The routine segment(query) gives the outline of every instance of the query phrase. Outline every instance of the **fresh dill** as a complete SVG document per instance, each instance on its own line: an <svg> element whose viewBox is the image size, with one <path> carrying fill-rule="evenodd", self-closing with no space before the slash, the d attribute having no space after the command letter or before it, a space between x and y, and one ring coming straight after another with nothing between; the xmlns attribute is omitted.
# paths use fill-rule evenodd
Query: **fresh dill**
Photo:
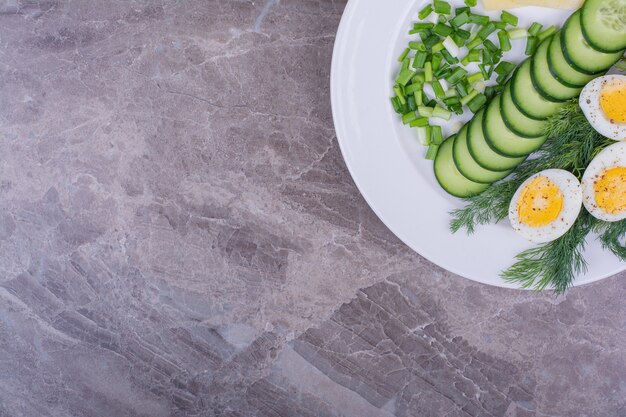
<svg viewBox="0 0 626 417"><path fill-rule="evenodd" d="M468 234L472 234L477 226L501 221L508 216L510 202L517 189L529 176L546 169L562 169L572 172L580 181L586 168L595 156L602 150L615 142L598 134L587 121L576 100L571 100L559 112L547 121L545 131L547 138L546 142L533 158L525 161L507 178L494 184L481 194L467 199L465 207L451 212L450 230L455 233L464 228ZM626 220L610 223L596 219L583 209L579 217L570 230L557 240L529 249L517 255L515 263L501 274L502 278L509 282L518 282L522 287L541 290L551 287L558 294L569 288L577 275L586 272L587 265L583 255L587 236L593 231L597 233L604 248L609 250L622 260L626 261L626 247L623 240L626 235Z"/></svg>

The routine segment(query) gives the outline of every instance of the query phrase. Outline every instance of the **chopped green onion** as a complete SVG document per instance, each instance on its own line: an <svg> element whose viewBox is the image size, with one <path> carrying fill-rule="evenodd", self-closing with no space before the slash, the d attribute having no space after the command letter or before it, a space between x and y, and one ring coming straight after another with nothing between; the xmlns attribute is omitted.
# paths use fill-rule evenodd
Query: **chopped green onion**
<svg viewBox="0 0 626 417"><path fill-rule="evenodd" d="M512 14L507 11L502 11L501 18L502 21L514 27L518 25L518 21L519 21L518 17Z"/></svg>
<svg viewBox="0 0 626 417"><path fill-rule="evenodd" d="M488 39L486 39L483 43L484 47L488 49L492 54L496 54L498 50L498 48L493 42Z"/></svg>
<svg viewBox="0 0 626 417"><path fill-rule="evenodd" d="M424 46L425 44L426 48L430 49L440 41L440 40L439 36L435 35L430 35L424 42Z"/></svg>
<svg viewBox="0 0 626 417"><path fill-rule="evenodd" d="M432 82L433 78L432 63L430 62L426 62L425 67L425 81L428 82Z"/></svg>
<svg viewBox="0 0 626 417"><path fill-rule="evenodd" d="M479 92L473 89L471 89L473 90L466 95L467 96L462 97L460 101L462 105L466 105L471 101L477 96L479 95Z"/></svg>
<svg viewBox="0 0 626 417"><path fill-rule="evenodd" d="M441 52L441 53L446 61L450 64L453 65L458 63L459 62L458 58L454 57L445 49L444 48Z"/></svg>
<svg viewBox="0 0 626 417"><path fill-rule="evenodd" d="M434 72L437 72L440 68L441 63L443 59L443 56L440 54L436 54L432 56L432 61L431 59L432 64L432 68Z"/></svg>
<svg viewBox="0 0 626 417"><path fill-rule="evenodd" d="M445 23L447 22L447 18L443 15L439 15L437 19L438 22L441 23Z"/></svg>
<svg viewBox="0 0 626 417"><path fill-rule="evenodd" d="M434 99L429 100L426 104L427 107L430 107L434 109L434 108L437 104L437 101Z"/></svg>
<svg viewBox="0 0 626 417"><path fill-rule="evenodd" d="M406 57L410 51L410 49L408 48L406 48L399 57L398 60L398 62L402 62Z"/></svg>
<svg viewBox="0 0 626 417"><path fill-rule="evenodd" d="M466 40L470 38L471 34L469 31L462 29L456 29L455 32L456 36L457 35L461 38Z"/></svg>
<svg viewBox="0 0 626 417"><path fill-rule="evenodd" d="M495 71L498 75L507 75L511 73L516 67L516 65L506 61L502 61L496 66Z"/></svg>
<svg viewBox="0 0 626 417"><path fill-rule="evenodd" d="M495 21L497 22L493 22L496 28L496 29L501 30L505 30L507 26L507 23L500 21Z"/></svg>
<svg viewBox="0 0 626 417"><path fill-rule="evenodd" d="M484 79L487 80L490 78L489 70L488 72L485 64L479 64L478 66Z"/></svg>
<svg viewBox="0 0 626 417"><path fill-rule="evenodd" d="M426 152L425 159L430 160L435 160L436 157L439 149L439 145L437 145L431 144Z"/></svg>
<svg viewBox="0 0 626 417"><path fill-rule="evenodd" d="M458 57L460 50L459 48L450 36L449 36L444 39L443 44L446 50L454 57Z"/></svg>
<svg viewBox="0 0 626 417"><path fill-rule="evenodd" d="M435 54L441 51L445 48L442 42L440 42L436 44L432 47L432 53Z"/></svg>
<svg viewBox="0 0 626 417"><path fill-rule="evenodd" d="M425 42L432 34L433 33L429 30L425 31L423 31L419 32L419 35L422 42Z"/></svg>
<svg viewBox="0 0 626 417"><path fill-rule="evenodd" d="M420 126L416 127L416 131L418 140L421 145L427 145L426 128L426 126L422 127L418 127Z"/></svg>
<svg viewBox="0 0 626 417"><path fill-rule="evenodd" d="M401 70L396 80L397 84L404 86L410 81L415 73L413 70L407 68Z"/></svg>
<svg viewBox="0 0 626 417"><path fill-rule="evenodd" d="M401 104L397 96L395 96L390 99L395 112L398 113L403 113L402 105Z"/></svg>
<svg viewBox="0 0 626 417"><path fill-rule="evenodd" d="M427 4L418 14L418 16L420 20L423 20L431 14L433 10L433 8L431 4Z"/></svg>
<svg viewBox="0 0 626 417"><path fill-rule="evenodd" d="M445 78L449 76L452 72L452 70L448 64L444 64L440 69L440 70L435 73L434 76L438 78Z"/></svg>
<svg viewBox="0 0 626 417"><path fill-rule="evenodd" d="M424 68L425 63L428 57L428 53L426 52L420 51L416 53L413 63L413 68L418 69Z"/></svg>
<svg viewBox="0 0 626 417"><path fill-rule="evenodd" d="M451 27L441 23L439 23L434 27L433 32L443 37L445 37L453 33L453 29Z"/></svg>
<svg viewBox="0 0 626 417"><path fill-rule="evenodd" d="M437 118L439 118L447 121L450 120L452 113L448 110L445 109L438 105L434 107L434 109L432 117Z"/></svg>
<svg viewBox="0 0 626 417"><path fill-rule="evenodd" d="M434 27L434 23L430 22L419 22L413 24L413 30L415 31L424 32L424 31L432 29Z"/></svg>
<svg viewBox="0 0 626 417"><path fill-rule="evenodd" d="M535 36L529 36L527 42L526 48L525 50L525 54L529 56L533 54L535 51L538 45L538 38Z"/></svg>
<svg viewBox="0 0 626 417"><path fill-rule="evenodd" d="M457 93L460 95L458 96L465 97L468 93L466 87L464 83L459 83L455 86Z"/></svg>
<svg viewBox="0 0 626 417"><path fill-rule="evenodd" d="M408 95L413 94L418 91L422 91L423 85L419 83L415 83L415 82L406 87L405 90L405 94Z"/></svg>
<svg viewBox="0 0 626 417"><path fill-rule="evenodd" d="M507 32L503 30L502 30L498 32L498 36L500 47L501 50L506 52L512 49L509 36Z"/></svg>
<svg viewBox="0 0 626 417"><path fill-rule="evenodd" d="M486 86L484 82L485 81L479 80L473 83L472 84L473 88L479 92L482 93L485 91Z"/></svg>
<svg viewBox="0 0 626 417"><path fill-rule="evenodd" d="M433 107L422 106L418 106L418 110L417 110L420 117L432 117L432 116L434 109Z"/></svg>
<svg viewBox="0 0 626 417"><path fill-rule="evenodd" d="M434 80L431 84L436 97L439 99L441 99L445 97L445 92L443 88L438 80Z"/></svg>
<svg viewBox="0 0 626 417"><path fill-rule="evenodd" d="M468 108L474 113L475 113L479 110L486 104L487 100L486 96L483 94L478 94L476 97L471 100L468 104Z"/></svg>
<svg viewBox="0 0 626 417"><path fill-rule="evenodd" d="M424 145L430 145L431 137L431 127L432 126L428 125L423 128L424 130L425 135L424 138Z"/></svg>
<svg viewBox="0 0 626 417"><path fill-rule="evenodd" d="M541 41L555 33L557 29L556 28L555 26L550 26L550 27L537 35L537 36L540 42Z"/></svg>
<svg viewBox="0 0 626 417"><path fill-rule="evenodd" d="M508 77L509 74L501 74L503 75L499 75L496 79L496 82L501 85L505 83L507 81Z"/></svg>
<svg viewBox="0 0 626 417"><path fill-rule="evenodd" d="M469 50L475 49L477 47L481 44L482 44L483 40L477 37L471 41L466 45Z"/></svg>
<svg viewBox="0 0 626 417"><path fill-rule="evenodd" d="M453 106L460 105L460 100L456 96L454 97L449 97L445 99L444 98L444 103L449 106ZM448 91L452 91L454 90L450 90Z"/></svg>
<svg viewBox="0 0 626 417"><path fill-rule="evenodd" d="M443 137L442 130L441 126L436 125L432 125L434 126L431 126L431 137L430 137L432 146L433 145L440 145L443 141Z"/></svg>
<svg viewBox="0 0 626 417"><path fill-rule="evenodd" d="M399 87L401 86L395 85L393 89L396 94L396 96L399 100L402 105L404 105L406 104L406 100L401 88Z"/></svg>
<svg viewBox="0 0 626 417"><path fill-rule="evenodd" d="M509 30L507 32L510 38L510 39L515 40L524 38L528 36L528 31L524 28L519 28L515 29Z"/></svg>
<svg viewBox="0 0 626 417"><path fill-rule="evenodd" d="M458 35L460 34L457 33L453 33L450 37L459 48L464 46L465 42L465 39Z"/></svg>
<svg viewBox="0 0 626 417"><path fill-rule="evenodd" d="M412 79L412 82L415 83L423 84L425 81L425 75L422 73L416 73Z"/></svg>
<svg viewBox="0 0 626 417"><path fill-rule="evenodd" d="M417 110L417 106L415 101L415 97L412 95L408 95L407 98L407 104L410 111L414 112Z"/></svg>
<svg viewBox="0 0 626 417"><path fill-rule="evenodd" d="M450 23L453 27L458 28L463 25L469 23L469 14L468 12L464 12L460 14L459 14L454 18L450 21Z"/></svg>
<svg viewBox="0 0 626 417"><path fill-rule="evenodd" d="M406 113L402 116L402 120L403 124L408 124L418 118L417 114L413 111L412 112Z"/></svg>
<svg viewBox="0 0 626 417"><path fill-rule="evenodd" d="M486 48L482 49L482 58L483 64L491 64L493 59L493 53L489 48Z"/></svg>
<svg viewBox="0 0 626 417"><path fill-rule="evenodd" d="M426 48L422 42L412 41L411 40L408 44L409 49L413 50L422 51L426 51Z"/></svg>
<svg viewBox="0 0 626 417"><path fill-rule="evenodd" d="M532 36L537 36L543 27L543 25L539 23L535 22L533 23L532 23L528 30L528 33Z"/></svg>
<svg viewBox="0 0 626 417"><path fill-rule="evenodd" d="M490 23L486 25L478 32L478 37L484 40L492 33L496 30L496 27L494 23Z"/></svg>
<svg viewBox="0 0 626 417"><path fill-rule="evenodd" d="M457 16L463 13L467 12L469 16L470 11L471 13L471 8L469 7L457 7L459 8L455 8L455 16Z"/></svg>
<svg viewBox="0 0 626 417"><path fill-rule="evenodd" d="M477 4L477 0L465 0L464 2L467 6L471 7L475 7Z"/></svg>
<svg viewBox="0 0 626 417"><path fill-rule="evenodd" d="M474 23L480 25L484 25L488 24L490 20L488 16L481 15L470 13L469 17L469 21L470 23Z"/></svg>
<svg viewBox="0 0 626 417"><path fill-rule="evenodd" d="M445 1L439 0L434 0L434 9L436 13L441 14L450 14L452 8L450 4Z"/></svg>
<svg viewBox="0 0 626 417"><path fill-rule="evenodd" d="M452 85L454 85L461 81L467 74L467 71L462 68L458 67L445 79Z"/></svg>
<svg viewBox="0 0 626 417"><path fill-rule="evenodd" d="M496 91L495 87L491 86L488 87L487 86L484 93L488 99L490 99L494 97L498 92Z"/></svg>
<svg viewBox="0 0 626 417"><path fill-rule="evenodd" d="M410 122L410 127L424 127L428 126L428 118L423 117L419 117Z"/></svg>
<svg viewBox="0 0 626 417"><path fill-rule="evenodd" d="M476 73L475 73L467 77L467 81L471 84L472 84L480 80L484 80L485 79L483 74L480 72Z"/></svg>
<svg viewBox="0 0 626 417"><path fill-rule="evenodd" d="M457 95L457 93L455 89L450 89L446 91L445 98L447 99L458 96ZM444 101L445 103L445 100Z"/></svg>
<svg viewBox="0 0 626 417"><path fill-rule="evenodd" d="M464 66L466 66L471 62L479 62L481 58L481 51L477 49L472 49L474 50L470 50L466 56L467 57L464 57L462 61L461 61Z"/></svg>

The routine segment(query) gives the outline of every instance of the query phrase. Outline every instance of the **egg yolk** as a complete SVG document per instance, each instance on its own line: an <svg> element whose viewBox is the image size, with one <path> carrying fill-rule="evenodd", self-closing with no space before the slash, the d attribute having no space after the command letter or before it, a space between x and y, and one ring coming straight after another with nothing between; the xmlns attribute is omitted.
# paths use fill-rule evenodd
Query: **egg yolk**
<svg viewBox="0 0 626 417"><path fill-rule="evenodd" d="M596 203L600 209L610 214L618 214L626 211L626 167L614 167L603 172L601 176L595 181L594 187Z"/></svg>
<svg viewBox="0 0 626 417"><path fill-rule="evenodd" d="M601 106L607 117L613 121L620 123L626 123L626 82L619 80L615 80L602 88L600 96Z"/></svg>
<svg viewBox="0 0 626 417"><path fill-rule="evenodd" d="M520 195L517 207L519 221L523 224L533 227L542 227L550 224L560 215L564 202L564 198L563 194L558 186L548 178L543 176L538 176L529 182L524 188Z"/></svg>

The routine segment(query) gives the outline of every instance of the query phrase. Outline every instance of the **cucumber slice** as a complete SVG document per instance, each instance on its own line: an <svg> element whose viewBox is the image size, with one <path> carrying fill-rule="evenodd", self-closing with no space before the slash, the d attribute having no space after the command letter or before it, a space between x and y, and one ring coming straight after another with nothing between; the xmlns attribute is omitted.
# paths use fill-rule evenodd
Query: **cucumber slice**
<svg viewBox="0 0 626 417"><path fill-rule="evenodd" d="M510 171L526 159L525 157L512 158L504 156L498 153L489 146L484 136L482 127L485 110L484 108L477 113L469 124L468 133L468 148L472 157L479 165L488 170L495 171Z"/></svg>
<svg viewBox="0 0 626 417"><path fill-rule="evenodd" d="M536 90L532 82L531 75L531 60L527 59L519 68L512 81L512 95L513 101L518 109L525 115L533 119L540 120L544 120L553 115L559 110L562 104L549 101L543 98Z"/></svg>
<svg viewBox="0 0 626 417"><path fill-rule="evenodd" d="M512 95L511 91L512 87L512 83L510 81L505 87L502 93L500 104L502 117L507 127L519 136L527 138L534 138L542 136L547 121L539 121L525 116L515 105L512 99Z"/></svg>
<svg viewBox="0 0 626 417"><path fill-rule="evenodd" d="M580 17L580 11L577 11L568 19L561 33L561 42L564 55L568 63L575 69L580 72L591 75L596 75L601 72L605 71L616 63L621 57L623 53L622 51L607 54L593 49L587 42L582 32Z"/></svg>
<svg viewBox="0 0 626 417"><path fill-rule="evenodd" d="M468 128L468 124L465 124L458 134L454 142L453 151L453 158L457 168L462 175L474 182L490 184L507 176L510 171L496 171L488 170L480 166L473 158L469 152L467 132Z"/></svg>
<svg viewBox="0 0 626 417"><path fill-rule="evenodd" d="M587 0L582 8L581 17L582 32L589 45L601 52L610 53L619 51L626 48L626 0Z"/></svg>
<svg viewBox="0 0 626 417"><path fill-rule="evenodd" d="M542 97L550 101L557 102L563 102L578 96L582 88L571 88L564 85L555 78L550 71L548 61L548 48L550 44L551 38L547 38L541 43L532 59L531 77L533 84Z"/></svg>
<svg viewBox="0 0 626 417"><path fill-rule="evenodd" d="M488 188L490 184L482 184L471 181L462 175L458 170L453 159L453 147L456 137L451 137L443 142L440 147L434 162L434 172L437 180L443 189L453 196L464 198L473 196L479 194Z"/></svg>
<svg viewBox="0 0 626 417"><path fill-rule="evenodd" d="M545 136L531 139L518 136L507 127L501 115L500 107L501 95L494 97L488 106L483 119L483 130L484 136L489 146L497 152L508 157L516 157L525 156L537 150L546 140Z"/></svg>
<svg viewBox="0 0 626 417"><path fill-rule="evenodd" d="M558 33L553 36L548 53L548 62L551 74L563 84L569 87L583 87L595 77L595 75L591 75L580 72L573 68L567 61L563 53L561 41L561 35Z"/></svg>

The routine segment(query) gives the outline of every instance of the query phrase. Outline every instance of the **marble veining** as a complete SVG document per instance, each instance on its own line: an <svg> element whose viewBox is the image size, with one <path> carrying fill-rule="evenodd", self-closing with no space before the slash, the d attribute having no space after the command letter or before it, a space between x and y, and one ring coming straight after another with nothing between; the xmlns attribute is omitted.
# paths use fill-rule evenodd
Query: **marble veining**
<svg viewBox="0 0 626 417"><path fill-rule="evenodd" d="M396 416L617 417L626 415L626 290L624 274L568 292L562 297L486 287L445 272L410 251L381 224L358 193L343 162L333 128L329 98L329 71L334 37L346 1L322 0L0 0L0 417L129 416Z"/></svg>

